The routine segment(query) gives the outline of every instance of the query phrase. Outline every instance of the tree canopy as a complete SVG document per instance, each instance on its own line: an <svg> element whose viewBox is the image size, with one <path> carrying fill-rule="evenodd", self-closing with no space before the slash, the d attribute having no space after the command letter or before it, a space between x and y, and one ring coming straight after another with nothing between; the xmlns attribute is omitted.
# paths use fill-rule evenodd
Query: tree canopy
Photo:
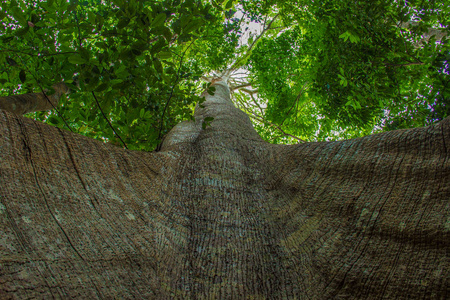
<svg viewBox="0 0 450 300"><path fill-rule="evenodd" d="M169 0L163 1L35 0L25 1L7 0L2 2L0 13L0 91L2 95L36 92L54 93L53 84L64 82L70 90L52 111L31 113L27 116L50 124L128 148L149 151L155 149L165 134L178 122L192 118L196 103L201 102L200 94L208 87L208 80L216 76L228 77L235 104L249 114L262 137L270 142L287 143L352 138L386 130L424 126L441 120L450 114L450 48L449 43L450 1L330 0L326 1L240 0Z"/></svg>

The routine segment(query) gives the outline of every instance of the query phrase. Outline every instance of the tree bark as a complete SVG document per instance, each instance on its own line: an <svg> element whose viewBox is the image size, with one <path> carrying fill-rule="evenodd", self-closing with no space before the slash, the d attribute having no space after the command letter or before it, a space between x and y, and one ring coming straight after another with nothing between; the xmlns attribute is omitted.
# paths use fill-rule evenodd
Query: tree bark
<svg viewBox="0 0 450 300"><path fill-rule="evenodd" d="M50 110L58 106L58 102L62 95L68 93L69 90L65 83L57 83L52 86L55 92L49 96L45 93L32 93L17 95L0 97L0 109L22 115L27 113L41 111L45 111Z"/></svg>
<svg viewBox="0 0 450 300"><path fill-rule="evenodd" d="M160 152L149 153L125 150L0 110L0 299L49 298L109 299L114 298L163 299L176 298L205 299L383 299L444 299L449 297L449 232L450 166L449 153L450 119L429 127L389 132L357 139L337 142L305 143L297 145L272 145L263 141L254 130L247 116L232 105L226 83L218 80L215 96L205 95L204 108L197 107L194 122L182 122L167 135ZM201 129L205 117L215 117L210 126Z"/></svg>

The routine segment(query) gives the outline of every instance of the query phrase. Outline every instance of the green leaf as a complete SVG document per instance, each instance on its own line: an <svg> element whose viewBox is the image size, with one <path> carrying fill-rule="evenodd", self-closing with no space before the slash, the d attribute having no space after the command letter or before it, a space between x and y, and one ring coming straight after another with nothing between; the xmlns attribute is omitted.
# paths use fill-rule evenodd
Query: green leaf
<svg viewBox="0 0 450 300"><path fill-rule="evenodd" d="M225 5L225 9L227 9L227 10L231 8L233 5L233 0L229 0Z"/></svg>
<svg viewBox="0 0 450 300"><path fill-rule="evenodd" d="M98 76L94 76L90 78L89 79L89 83L86 87L86 90L91 91L92 91L96 88L99 81L99 80Z"/></svg>
<svg viewBox="0 0 450 300"><path fill-rule="evenodd" d="M169 76L166 75L168 74L162 73L161 76L163 80L166 84L171 84L172 82L172 78Z"/></svg>
<svg viewBox="0 0 450 300"><path fill-rule="evenodd" d="M6 60L9 65L13 66L17 65L17 62L13 59L9 57L6 57Z"/></svg>
<svg viewBox="0 0 450 300"><path fill-rule="evenodd" d="M126 48L125 50L124 48L124 50L120 52L119 57L121 60L125 61L130 58L131 51L130 50Z"/></svg>
<svg viewBox="0 0 450 300"><path fill-rule="evenodd" d="M212 5L220 11L224 11L223 10L222 6L215 2L217 1L213 0L211 2Z"/></svg>
<svg viewBox="0 0 450 300"><path fill-rule="evenodd" d="M163 68L161 63L159 59L155 59L153 62L153 64L155 68L159 75L160 73L160 76L163 72Z"/></svg>
<svg viewBox="0 0 450 300"><path fill-rule="evenodd" d="M350 35L350 41L353 43L358 43L360 40L360 38L356 36L352 35Z"/></svg>
<svg viewBox="0 0 450 300"><path fill-rule="evenodd" d="M165 40L162 38L160 38L152 47L150 51L153 54L155 54L161 50L166 44Z"/></svg>
<svg viewBox="0 0 450 300"><path fill-rule="evenodd" d="M151 27L156 27L163 26L166 19L166 14L164 13L159 13L152 22Z"/></svg>
<svg viewBox="0 0 450 300"><path fill-rule="evenodd" d="M131 52L136 56L137 56L141 55L143 51L139 49L133 48L132 47Z"/></svg>
<svg viewBox="0 0 450 300"><path fill-rule="evenodd" d="M94 23L96 20L96 14L95 16L94 12L90 11L88 11L88 18L91 23Z"/></svg>
<svg viewBox="0 0 450 300"><path fill-rule="evenodd" d="M190 32L194 31L201 27L203 23L201 20L196 20L188 23L187 24L184 28L183 31L184 34L186 34Z"/></svg>
<svg viewBox="0 0 450 300"><path fill-rule="evenodd" d="M89 59L91 52L90 52L86 49L82 47L82 48L79 49L79 53L82 59L86 60L84 61L89 61Z"/></svg>
<svg viewBox="0 0 450 300"><path fill-rule="evenodd" d="M101 92L105 90L109 87L109 84L107 83L103 83L99 85L95 90L97 92Z"/></svg>
<svg viewBox="0 0 450 300"><path fill-rule="evenodd" d="M172 34L171 30L168 28L164 26L161 30L163 35L167 42L168 44L171 40L173 35Z"/></svg>
<svg viewBox="0 0 450 300"><path fill-rule="evenodd" d="M8 43L15 38L12 36L5 36L0 39L2 39L4 43Z"/></svg>
<svg viewBox="0 0 450 300"><path fill-rule="evenodd" d="M120 29L121 29L125 27L129 24L130 20L130 19L126 17L122 17L119 22L117 26L119 30Z"/></svg>
<svg viewBox="0 0 450 300"><path fill-rule="evenodd" d="M120 84L123 80L120 79L125 78L129 76L129 73L124 64L121 64L118 68L114 70L115 75L119 78L120 82L114 84Z"/></svg>
<svg viewBox="0 0 450 300"><path fill-rule="evenodd" d="M23 36L29 31L30 27L29 26L25 26L27 27L24 27L16 31L15 32L15 36L19 37Z"/></svg>
<svg viewBox="0 0 450 300"><path fill-rule="evenodd" d="M70 56L69 57L68 59L69 63L74 64L82 64L86 62L86 60L82 58L79 54L74 54Z"/></svg>
<svg viewBox="0 0 450 300"><path fill-rule="evenodd" d="M24 83L26 80L26 74L24 70L21 70L19 74L19 78L22 83Z"/></svg>
<svg viewBox="0 0 450 300"><path fill-rule="evenodd" d="M171 58L172 56L171 52L166 52L162 51L164 52L160 52L158 55L159 58L164 60L167 59Z"/></svg>
<svg viewBox="0 0 450 300"><path fill-rule="evenodd" d="M202 129L205 130L207 126L211 126L210 122L214 120L214 118L212 117L207 117L203 120L202 125Z"/></svg>
<svg viewBox="0 0 450 300"><path fill-rule="evenodd" d="M27 20L26 16L22 10L17 6L15 6L11 8L12 14L15 19L23 26L27 26Z"/></svg>
<svg viewBox="0 0 450 300"><path fill-rule="evenodd" d="M31 15L31 22L34 24L38 23L40 20L38 16L34 13Z"/></svg>
<svg viewBox="0 0 450 300"><path fill-rule="evenodd" d="M346 40L347 42L348 37L349 39L350 33L347 31L342 34L338 36L340 37L338 38L343 38L345 42Z"/></svg>
<svg viewBox="0 0 450 300"><path fill-rule="evenodd" d="M47 120L48 122L55 125L59 123L59 119L52 115L48 117Z"/></svg>
<svg viewBox="0 0 450 300"><path fill-rule="evenodd" d="M216 90L216 88L212 86L208 88L207 91L208 94L213 96Z"/></svg>
<svg viewBox="0 0 450 300"><path fill-rule="evenodd" d="M140 111L140 118L143 118L145 114L145 110L143 107Z"/></svg>

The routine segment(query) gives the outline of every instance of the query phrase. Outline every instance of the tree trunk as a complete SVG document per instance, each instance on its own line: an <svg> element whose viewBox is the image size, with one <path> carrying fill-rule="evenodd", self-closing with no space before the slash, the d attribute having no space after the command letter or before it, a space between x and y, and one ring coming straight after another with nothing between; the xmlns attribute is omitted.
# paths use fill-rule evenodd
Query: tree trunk
<svg viewBox="0 0 450 300"><path fill-rule="evenodd" d="M109 299L116 298L159 299L179 298L202 299L356 299L444 299L449 297L449 235L450 163L448 150L450 146L450 119L430 127L395 131L347 141L312 143L293 145L272 145L263 141L254 130L247 116L232 105L226 83L218 81L215 96L206 95L205 108L197 108L194 122L183 122L176 126L164 141L161 151L151 153L128 151L5 112L0 113L0 299L51 298ZM204 117L215 117L210 126L201 129Z"/></svg>

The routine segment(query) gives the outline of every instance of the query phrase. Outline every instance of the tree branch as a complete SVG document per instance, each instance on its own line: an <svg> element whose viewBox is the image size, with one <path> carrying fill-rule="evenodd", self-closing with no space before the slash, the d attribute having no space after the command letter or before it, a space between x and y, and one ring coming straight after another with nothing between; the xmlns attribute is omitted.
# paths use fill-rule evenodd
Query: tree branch
<svg viewBox="0 0 450 300"><path fill-rule="evenodd" d="M7 50L0 50L0 54L2 52L10 52L24 54L30 56L41 57L48 56L52 56L70 54L74 54L79 52L74 51L68 52L61 52L45 54L41 53L36 54L24 52L23 51L6 49Z"/></svg>
<svg viewBox="0 0 450 300"><path fill-rule="evenodd" d="M257 36L253 42L249 47L246 52L246 54L236 61L229 69L230 71L236 70L239 68L239 64L247 58L250 54L253 48L256 44L259 39L268 31L273 23L279 15L280 14L276 14L267 27L264 28L261 33Z"/></svg>
<svg viewBox="0 0 450 300"><path fill-rule="evenodd" d="M242 91L250 95L252 95L258 93L259 90L258 89L254 90L250 90L245 88L241 88L240 91Z"/></svg>
<svg viewBox="0 0 450 300"><path fill-rule="evenodd" d="M283 133L283 135L288 136L299 141L300 142L307 142L291 134L287 133L280 127L279 126L264 119L263 117L255 115L253 112L250 112L250 117L254 119L267 124Z"/></svg>
<svg viewBox="0 0 450 300"><path fill-rule="evenodd" d="M242 84L237 86L231 86L230 89L232 91L239 89L245 89L243 88L252 86L252 83L244 83L246 84Z"/></svg>
<svg viewBox="0 0 450 300"><path fill-rule="evenodd" d="M259 109L262 115L264 115L264 111L257 101L256 100L253 95L254 94L250 94L250 96L252 100Z"/></svg>
<svg viewBox="0 0 450 300"><path fill-rule="evenodd" d="M171 91L168 99L164 108L163 113L161 117L161 123L158 135L158 139L161 139L162 135L161 137L164 121L163 123L165 114L170 102L173 95L174 89L177 84L179 79L180 79L180 73L182 65L183 59L188 50L192 45L195 41L196 40L193 40L183 53L180 59L180 62L176 77L175 81L171 89Z"/></svg>
<svg viewBox="0 0 450 300"><path fill-rule="evenodd" d="M290 108L288 112L287 111L286 116L282 122L281 125L283 125L287 118L289 114L293 108L298 102L298 101L303 93L303 92L305 89L308 83L309 82L305 82L305 83L302 88L300 92L296 98L296 99L293 104Z"/></svg>
<svg viewBox="0 0 450 300"><path fill-rule="evenodd" d="M110 121L106 116L102 109L96 96L94 92L91 92L96 102L101 113L106 120L110 127L113 131L114 133L120 140L126 149L128 149L127 145L125 143L120 136L116 131L112 125Z"/></svg>
<svg viewBox="0 0 450 300"><path fill-rule="evenodd" d="M29 93L25 94L8 96L0 97L0 108L17 114L24 114L32 112L41 111L45 111L53 109L57 105L59 100L62 95L68 92L68 87L63 83L53 84L52 88L55 90L55 93L49 96L46 95L45 91L39 86L42 91L41 93Z"/></svg>
<svg viewBox="0 0 450 300"><path fill-rule="evenodd" d="M410 62L412 63L399 64L385 63L385 66L402 67L405 66L420 65L424 65L426 63L420 62Z"/></svg>

